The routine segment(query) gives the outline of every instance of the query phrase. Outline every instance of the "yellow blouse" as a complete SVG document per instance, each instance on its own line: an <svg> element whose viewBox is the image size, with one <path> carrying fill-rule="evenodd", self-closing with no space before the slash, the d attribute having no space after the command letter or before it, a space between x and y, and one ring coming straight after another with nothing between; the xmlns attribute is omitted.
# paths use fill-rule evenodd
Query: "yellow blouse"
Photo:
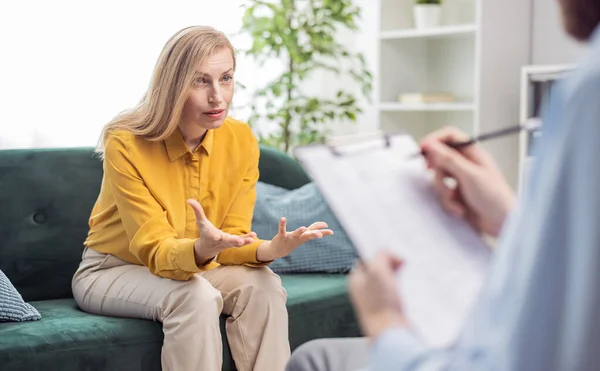
<svg viewBox="0 0 600 371"><path fill-rule="evenodd" d="M250 232L256 193L255 186L259 176L259 149L257 141L248 125L228 117L220 128L208 131L201 145L192 153L186 146L178 129L165 141L149 141L125 131L116 131L111 134L105 146L104 174L100 192L89 221L90 230L84 245L99 252L111 254L133 264L146 265L154 275L180 280L188 280L194 273L222 265L244 264L252 266L263 265L256 260L256 250L263 241L257 239L254 243L238 248L230 248L223 251L212 261L203 266L197 266L194 255L194 242L199 236L194 211L185 201L190 198L196 199L202 206L208 219L218 228L231 234L240 235Z"/></svg>

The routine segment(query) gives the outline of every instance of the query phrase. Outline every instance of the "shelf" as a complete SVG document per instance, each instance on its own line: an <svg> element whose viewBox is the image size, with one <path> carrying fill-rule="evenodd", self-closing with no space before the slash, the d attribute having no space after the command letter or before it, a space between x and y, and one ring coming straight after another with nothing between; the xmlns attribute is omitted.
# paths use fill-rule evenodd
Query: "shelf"
<svg viewBox="0 0 600 371"><path fill-rule="evenodd" d="M473 24L468 24L464 25L447 26L429 29L405 29L386 31L382 31L380 34L380 39L385 40L411 39L418 38L443 38L473 34L477 31L477 26Z"/></svg>
<svg viewBox="0 0 600 371"><path fill-rule="evenodd" d="M379 104L379 110L383 112L451 112L474 111L475 107L473 103L465 103L461 102L457 103L441 103L419 104L406 104L391 102L387 102Z"/></svg>

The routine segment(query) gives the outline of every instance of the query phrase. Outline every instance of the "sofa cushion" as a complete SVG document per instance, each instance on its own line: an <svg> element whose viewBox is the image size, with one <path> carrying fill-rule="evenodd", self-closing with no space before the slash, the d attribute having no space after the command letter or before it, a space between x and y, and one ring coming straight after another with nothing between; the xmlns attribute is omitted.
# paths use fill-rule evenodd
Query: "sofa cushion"
<svg viewBox="0 0 600 371"><path fill-rule="evenodd" d="M5 370L105 370L160 370L160 351L162 344L162 333L160 324L148 321L97 316L80 311L73 299L60 299L31 303L39 310L43 317L42 321L17 324L0 324L0 369Z"/></svg>
<svg viewBox="0 0 600 371"><path fill-rule="evenodd" d="M0 322L17 322L39 320L40 316L39 312L29 304L24 302L22 297L9 280L4 273L0 269Z"/></svg>
<svg viewBox="0 0 600 371"><path fill-rule="evenodd" d="M277 273L345 273L350 271L357 257L356 252L349 238L321 194L315 183L309 183L293 190L289 190L261 182L257 183L257 196L252 225L252 230L257 233L259 237L269 239L277 234L280 216L286 216L288 231L292 231L302 226L307 226L317 221L325 221L335 234L322 239L315 239L307 242L285 257L277 260L270 264L271 269Z"/></svg>
<svg viewBox="0 0 600 371"><path fill-rule="evenodd" d="M4 371L23 370L33 371L40 370L132 370L160 370L160 354L163 336L160 324L150 321L99 316L85 313L79 310L72 299L32 302L42 315L42 321L22 323L0 323L0 369ZM341 275L319 276L282 276L282 282L288 293L288 307L290 322L290 340L292 349L313 338L340 336L355 336L359 335L346 291L346 277ZM224 337L224 370L235 370L229 348ZM224 317L220 324L224 335Z"/></svg>
<svg viewBox="0 0 600 371"><path fill-rule="evenodd" d="M301 166L298 161L284 153L276 149L261 145L260 150L260 159L259 163L260 181L288 189L294 189L302 186L310 181L310 179Z"/></svg>
<svg viewBox="0 0 600 371"><path fill-rule="evenodd" d="M0 151L0 204L2 208L0 215L0 267L5 273L26 301L71 297L71 283L72 277L81 259L82 245L88 231L88 217L97 196L101 182L102 170L102 163L92 156L92 149L43 150L18 150Z"/></svg>

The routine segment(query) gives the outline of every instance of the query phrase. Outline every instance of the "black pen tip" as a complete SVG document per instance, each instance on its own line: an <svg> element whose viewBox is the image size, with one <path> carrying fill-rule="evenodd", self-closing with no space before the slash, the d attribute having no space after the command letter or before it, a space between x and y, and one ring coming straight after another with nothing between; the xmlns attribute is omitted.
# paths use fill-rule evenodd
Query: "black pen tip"
<svg viewBox="0 0 600 371"><path fill-rule="evenodd" d="M426 151L422 150L421 151L414 153L408 157L411 159L419 158L420 157L425 156L425 152Z"/></svg>

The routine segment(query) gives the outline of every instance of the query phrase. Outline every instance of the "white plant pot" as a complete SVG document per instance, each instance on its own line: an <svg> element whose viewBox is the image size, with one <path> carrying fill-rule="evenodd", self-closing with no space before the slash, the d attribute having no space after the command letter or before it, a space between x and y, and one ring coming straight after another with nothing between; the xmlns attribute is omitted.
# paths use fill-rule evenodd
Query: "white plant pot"
<svg viewBox="0 0 600 371"><path fill-rule="evenodd" d="M441 10L441 5L435 4L414 4L414 15L415 27L418 29L424 29L436 27L440 26Z"/></svg>

